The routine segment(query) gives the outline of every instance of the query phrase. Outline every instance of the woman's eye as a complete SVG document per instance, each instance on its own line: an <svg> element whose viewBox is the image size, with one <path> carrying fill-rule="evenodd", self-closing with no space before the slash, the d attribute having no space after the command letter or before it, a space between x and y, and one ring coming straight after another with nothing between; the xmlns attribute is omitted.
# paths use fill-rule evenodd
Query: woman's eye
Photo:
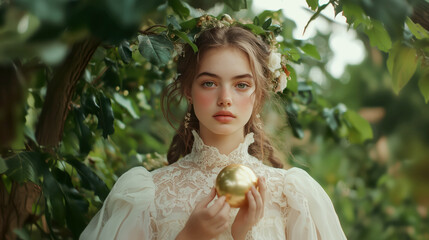
<svg viewBox="0 0 429 240"><path fill-rule="evenodd" d="M214 86L214 82L204 82L202 85L205 87L213 87Z"/></svg>
<svg viewBox="0 0 429 240"><path fill-rule="evenodd" d="M237 86L239 89L244 89L248 87L249 87L249 85L245 83L238 83Z"/></svg>

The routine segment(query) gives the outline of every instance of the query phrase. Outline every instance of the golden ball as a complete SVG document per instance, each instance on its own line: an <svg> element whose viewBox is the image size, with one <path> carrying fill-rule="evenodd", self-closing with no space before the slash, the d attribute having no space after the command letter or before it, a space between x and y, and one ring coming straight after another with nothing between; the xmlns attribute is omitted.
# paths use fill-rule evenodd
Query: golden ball
<svg viewBox="0 0 429 240"><path fill-rule="evenodd" d="M257 187L258 179L255 174L250 168L240 164L231 164L221 170L216 179L216 190L218 197L225 196L227 201L231 207L236 208L242 207L247 204L246 194L251 188L253 186Z"/></svg>

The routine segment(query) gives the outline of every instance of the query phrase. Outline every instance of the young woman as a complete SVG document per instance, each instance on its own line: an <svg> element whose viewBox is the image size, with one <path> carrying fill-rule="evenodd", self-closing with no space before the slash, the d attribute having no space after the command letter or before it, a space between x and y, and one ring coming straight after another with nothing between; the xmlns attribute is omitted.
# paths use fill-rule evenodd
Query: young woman
<svg viewBox="0 0 429 240"><path fill-rule="evenodd" d="M169 87L166 97L166 105L177 96L186 98L189 108L188 112L172 142L168 154L169 166L149 172L143 167L133 168L119 178L98 214L94 217L81 236L81 239L295 239L299 240L312 239L331 240L345 238L337 216L329 198L320 185L305 172L297 168L287 170L281 169L281 165L273 153L273 149L260 126L259 113L272 88L270 79L272 74L268 67L269 51L267 45L248 30L236 26L206 29L197 39L198 53L194 53L190 47L186 47L178 63L179 78ZM258 191L253 187L247 194L247 205L238 209L230 207L223 197L217 198L214 189L215 179L220 170L233 162L249 166L259 176ZM264 165L261 159L268 159L274 167Z"/></svg>

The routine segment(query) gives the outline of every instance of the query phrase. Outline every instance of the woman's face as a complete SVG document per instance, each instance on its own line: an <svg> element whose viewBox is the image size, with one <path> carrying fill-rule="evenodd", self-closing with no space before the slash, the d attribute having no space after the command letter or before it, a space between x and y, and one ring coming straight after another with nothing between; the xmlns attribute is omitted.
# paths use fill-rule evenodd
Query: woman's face
<svg viewBox="0 0 429 240"><path fill-rule="evenodd" d="M210 49L203 54L198 67L197 73L192 85L191 94L191 99L195 113L199 121L200 131L201 136L241 134L244 138L244 127L251 117L255 101L255 82L247 55L242 51L233 47L222 47Z"/></svg>

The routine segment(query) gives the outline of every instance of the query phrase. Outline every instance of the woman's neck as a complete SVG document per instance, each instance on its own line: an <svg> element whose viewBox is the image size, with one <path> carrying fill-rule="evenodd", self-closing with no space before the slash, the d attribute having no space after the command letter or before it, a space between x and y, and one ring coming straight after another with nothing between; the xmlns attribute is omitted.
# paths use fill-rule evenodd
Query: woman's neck
<svg viewBox="0 0 429 240"><path fill-rule="evenodd" d="M227 155L237 148L244 140L244 136L243 131L238 131L234 133L226 135L218 134L214 134L213 132L201 130L199 134L205 145L216 147L218 149L219 153Z"/></svg>

